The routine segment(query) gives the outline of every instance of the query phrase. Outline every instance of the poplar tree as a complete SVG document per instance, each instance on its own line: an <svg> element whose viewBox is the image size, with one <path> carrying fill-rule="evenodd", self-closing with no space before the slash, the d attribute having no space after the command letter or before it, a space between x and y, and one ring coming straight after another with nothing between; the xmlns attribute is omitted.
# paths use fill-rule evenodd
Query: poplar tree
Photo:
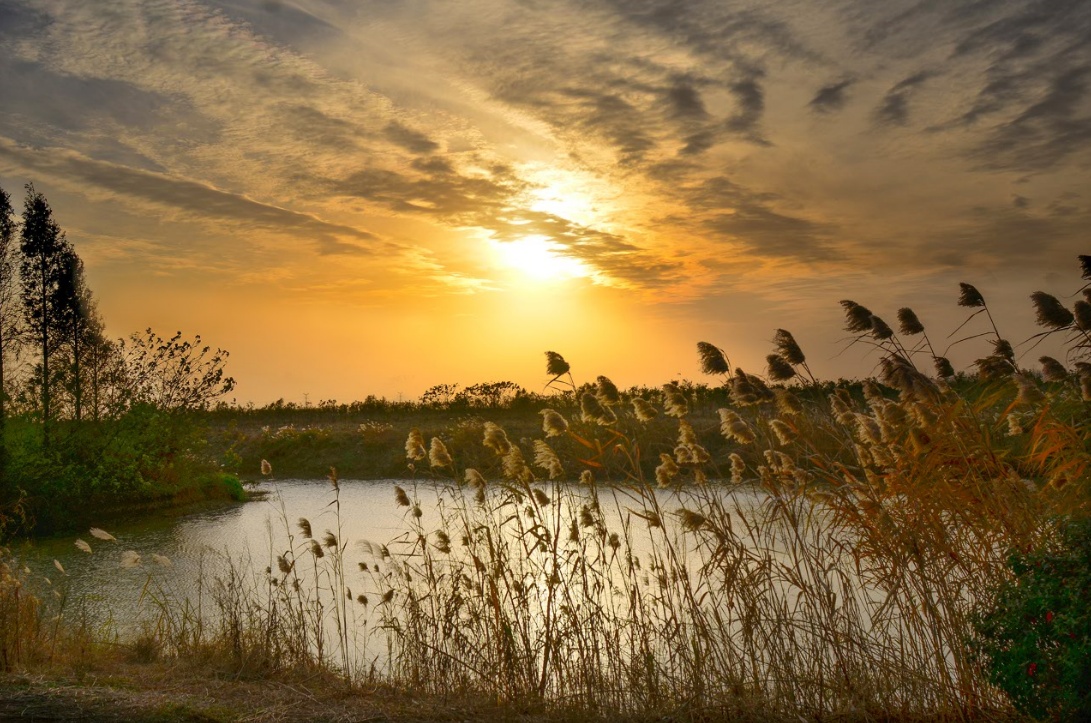
<svg viewBox="0 0 1091 723"><path fill-rule="evenodd" d="M40 355L40 399L43 429L43 446L49 447L51 422L53 415L52 378L51 362L63 339L64 318L70 303L65 297L66 259L71 250L63 233L53 218L52 211L44 196L36 191L32 184L27 184L21 233L21 289L27 329Z"/></svg>
<svg viewBox="0 0 1091 723"><path fill-rule="evenodd" d="M16 229L15 215L10 202L10 196L0 187L0 479L4 476L6 465L6 448L5 441L7 409L7 360L15 351L20 326L19 309L19 298L16 287L17 248L15 243Z"/></svg>
<svg viewBox="0 0 1091 723"><path fill-rule="evenodd" d="M91 292L85 281L83 262L69 245L61 250L61 263L62 273L58 294L60 330L69 356L67 373L68 389L72 396L72 416L77 422L82 421L84 408L85 378L91 366L92 379L93 407L97 407L97 371L94 367L98 357L97 348L104 343L103 330ZM97 409L91 415L97 418Z"/></svg>

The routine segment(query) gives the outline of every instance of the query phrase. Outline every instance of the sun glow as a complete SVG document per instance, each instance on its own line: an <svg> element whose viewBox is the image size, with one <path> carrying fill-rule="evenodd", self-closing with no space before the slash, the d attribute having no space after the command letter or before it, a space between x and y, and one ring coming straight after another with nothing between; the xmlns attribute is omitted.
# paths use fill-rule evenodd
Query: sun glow
<svg viewBox="0 0 1091 723"><path fill-rule="evenodd" d="M500 260L504 265L540 281L552 281L591 276L592 271L581 261L565 255L561 246L547 237L539 235L531 235L518 240L507 242L491 242Z"/></svg>

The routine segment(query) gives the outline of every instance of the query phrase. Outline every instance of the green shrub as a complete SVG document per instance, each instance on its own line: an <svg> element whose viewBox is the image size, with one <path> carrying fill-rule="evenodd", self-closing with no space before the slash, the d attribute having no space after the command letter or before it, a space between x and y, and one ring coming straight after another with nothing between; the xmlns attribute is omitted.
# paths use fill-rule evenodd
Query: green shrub
<svg viewBox="0 0 1091 723"><path fill-rule="evenodd" d="M1091 721L1091 519L1061 521L1042 544L1011 555L1007 563L1012 575L997 585L988 609L973 621L977 637L973 645L986 668L990 681L1008 694L1019 711L1037 718Z"/></svg>

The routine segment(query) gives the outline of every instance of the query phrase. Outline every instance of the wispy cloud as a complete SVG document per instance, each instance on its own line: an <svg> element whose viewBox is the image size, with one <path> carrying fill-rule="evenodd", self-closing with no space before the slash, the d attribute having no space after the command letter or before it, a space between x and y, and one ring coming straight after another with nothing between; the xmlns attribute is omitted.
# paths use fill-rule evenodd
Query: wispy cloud
<svg viewBox="0 0 1091 723"><path fill-rule="evenodd" d="M909 100L916 90L935 75L933 71L921 70L895 83L885 95L875 112L876 121L881 124L903 126L909 122Z"/></svg>
<svg viewBox="0 0 1091 723"><path fill-rule="evenodd" d="M408 247L428 247L436 279L448 274L453 286L483 289L453 251L432 240L469 228L500 241L542 234L596 271L595 280L660 294L721 283L715 256L726 248L752 259L843 270L884 240L890 257L941 266L961 256L935 239L940 226L977 256L991 252L972 239L996 229L973 209L999 207L1036 214L1057 201L1057 188L1078 185L1078 163L1091 153L1091 8L1079 1L866 4L859 0L806 4L591 0L544 4L503 0L370 4L365 15L349 0L116 0L107 7L70 0L0 0L0 138L0 153L17 172L46 174L86 189L238 229L253 227L310 240L313 253L404 253ZM615 202L580 220L558 208L534 211L536 184L525 171L531 163L571 167L613 189ZM1030 207L1011 206L1013 175L1033 172ZM1069 225L1044 225L1062 248L1077 244ZM927 233L892 220L925 216L931 221ZM1004 217L1012 228L1028 228L1019 216ZM996 247L996 261L1003 264L1007 246Z"/></svg>
<svg viewBox="0 0 1091 723"><path fill-rule="evenodd" d="M853 83L853 79L845 79L821 87L808 104L811 109L820 113L830 113L842 109L847 101L847 92Z"/></svg>
<svg viewBox="0 0 1091 723"><path fill-rule="evenodd" d="M71 187L85 184L99 192L104 191L132 202L150 203L159 208L193 219L232 224L241 229L254 228L297 237L301 235L313 241L320 253L366 253L371 251L378 239L371 233L348 226L326 222L310 214L297 212L258 202L241 195L228 193L201 183L86 158L74 152L56 148L33 149L17 145L9 140L0 137L0 159L5 159L13 171L29 175L43 175Z"/></svg>

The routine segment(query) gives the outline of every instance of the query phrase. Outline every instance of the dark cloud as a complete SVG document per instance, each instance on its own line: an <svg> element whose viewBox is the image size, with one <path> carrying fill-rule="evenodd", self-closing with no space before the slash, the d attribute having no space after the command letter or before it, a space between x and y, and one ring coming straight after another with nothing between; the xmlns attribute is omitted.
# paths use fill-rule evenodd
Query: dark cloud
<svg viewBox="0 0 1091 723"><path fill-rule="evenodd" d="M328 147L344 150L356 146L362 130L354 123L332 116L312 106L299 103L278 104L274 112L278 120L278 126L293 139Z"/></svg>
<svg viewBox="0 0 1091 723"><path fill-rule="evenodd" d="M424 133L407 127L397 122L391 122L384 130L384 135L390 141L415 154L430 154L440 149L439 144L427 137Z"/></svg>
<svg viewBox="0 0 1091 723"><path fill-rule="evenodd" d="M699 155L713 146L718 139L718 135L713 129L703 129L684 138L685 143L680 151L681 155Z"/></svg>
<svg viewBox="0 0 1091 723"><path fill-rule="evenodd" d="M49 22L48 14L9 0L0 0L0 42L10 39L16 39L36 34L48 26Z"/></svg>
<svg viewBox="0 0 1091 723"><path fill-rule="evenodd" d="M843 108L847 99L847 90L855 82L851 79L847 79L824 86L819 89L808 105L814 112L825 113L833 112Z"/></svg>
<svg viewBox="0 0 1091 723"><path fill-rule="evenodd" d="M605 138L619 153L622 164L630 164L643 160L645 154L655 147L656 143L643 127L641 116L633 105L617 94L570 87L561 91L562 95L574 102L573 108L576 112L576 123L583 129Z"/></svg>
<svg viewBox="0 0 1091 723"><path fill-rule="evenodd" d="M994 127L988 138L975 149L972 155L987 168L1011 168L1023 170L1036 170L1050 168L1074 153L1091 148L1091 109L1088 104L1091 67L1085 66L1068 70L1054 77L1046 93L1012 120Z"/></svg>
<svg viewBox="0 0 1091 723"><path fill-rule="evenodd" d="M743 7L730 3L697 1L680 3L675 0L608 0L604 3L627 21L642 27L652 29L702 54L721 59L752 59L751 52L768 53L800 59L814 59L815 55L784 20L758 7Z"/></svg>
<svg viewBox="0 0 1091 723"><path fill-rule="evenodd" d="M555 35L556 12L531 3L513 11L500 36L489 34L487 43L475 44L473 31L459 52L467 57L476 77L485 79L493 97L549 124L575 145L592 141L612 147L619 165L632 169L661 161L663 150L696 157L726 139L739 138L764 145L769 144L763 126L766 103L765 64L774 59L814 57L801 46L787 24L760 9L733 10L715 2L597 2L589 0L569 8L575 22L580 23L582 9L597 23L595 36L612 39L609 51L582 51L583 44L566 35ZM653 44L677 46L679 54L696 58L692 66L681 71L678 64L645 52L650 36ZM725 90L732 103L726 110L720 107Z"/></svg>
<svg viewBox="0 0 1091 723"><path fill-rule="evenodd" d="M468 177L445 165L424 174L412 176L388 170L366 169L357 172L331 186L331 193L366 199L398 212L424 215L451 225L480 228L491 232L492 238L500 242L513 241L536 235L547 237L564 248L564 253L615 279L646 288L657 288L670 284L679 268L677 264L663 260L617 235L590 228L556 215L527 209L520 196L528 187L504 167L496 168L492 177Z"/></svg>
<svg viewBox="0 0 1091 723"><path fill-rule="evenodd" d="M290 3L277 0L266 0L262 2L254 2L250 0L213 0L212 4L217 6L230 17L245 21L256 33L282 44L291 45L317 46L321 44L330 44L343 36L343 30L327 21Z"/></svg>
<svg viewBox="0 0 1091 723"><path fill-rule="evenodd" d="M366 199L398 212L423 213L456 223L468 225L479 225L491 215L500 215L516 190L493 178L469 177L441 169L426 175L410 176L390 170L368 168L356 172L332 185L333 192L341 195Z"/></svg>
<svg viewBox="0 0 1091 723"><path fill-rule="evenodd" d="M942 233L938 243L933 242L918 249L918 261L956 267L980 267L982 263L992 267L1004 265L1026 268L1047 268L1061 260L1074 257L1081 249L1073 244L1073 239L1085 237L1085 230L1091 222L1091 209L1085 205L1070 207L1067 213L1059 215L1052 211L1037 213L1029 208L1013 204L974 208L967 214L958 228Z"/></svg>
<svg viewBox="0 0 1091 723"><path fill-rule="evenodd" d="M735 239L746 245L754 252L763 256L788 257L806 261L827 260L834 257L824 240L826 233L819 225L801 218L781 214L762 204L742 204L731 212L713 216L704 223L704 227L715 234Z"/></svg>
<svg viewBox="0 0 1091 723"><path fill-rule="evenodd" d="M737 106L737 110L726 122L726 126L729 130L740 134L759 143L766 143L765 139L760 136L759 127L764 109L764 92L757 76L729 84L729 89L735 99Z"/></svg>
<svg viewBox="0 0 1091 723"><path fill-rule="evenodd" d="M880 106L876 109L875 116L877 122L886 125L896 125L903 126L907 124L908 118L908 103L906 98L903 94L897 93L889 93L884 98Z"/></svg>
<svg viewBox="0 0 1091 723"><path fill-rule="evenodd" d="M928 71L920 71L903 79L891 87L876 110L874 115L876 122L882 125L894 125L903 126L907 124L909 119L909 108L908 101L913 92L928 80L935 77L935 73Z"/></svg>
<svg viewBox="0 0 1091 723"><path fill-rule="evenodd" d="M300 213L255 201L241 195L225 192L201 183L89 159L70 152L53 149L33 150L0 139L0 158L7 158L22 169L51 176L69 183L75 182L133 199L152 203L197 219L214 219L247 227L258 227L277 232L304 236L316 243L320 253L364 253L376 239L372 234L347 226L329 223L309 214Z"/></svg>
<svg viewBox="0 0 1091 723"><path fill-rule="evenodd" d="M40 142L57 133L68 134L94 130L104 122L119 127L141 127L161 124L167 126L194 123L213 140L216 129L207 123L201 123L187 104L159 93L139 88L128 82L53 72L39 64L16 60L0 53L0 132L16 127Z"/></svg>
<svg viewBox="0 0 1091 723"><path fill-rule="evenodd" d="M794 258L805 261L832 260L837 256L828 243L831 229L809 220L778 211L774 206L781 199L775 194L753 192L725 176L720 176L680 190L680 197L699 220L698 226L703 233L741 244L760 255ZM685 219L668 219L668 223L686 223Z"/></svg>
<svg viewBox="0 0 1091 723"><path fill-rule="evenodd" d="M1091 64L1091 4L1080 0L1042 0L1024 3L998 3L989 16L972 18L977 22L960 24L951 62L986 61L984 81L965 109L952 121L951 126L973 126L984 139L969 150L969 156L991 170L1045 170L1091 148L1091 110L1087 106L1087 74Z"/></svg>
<svg viewBox="0 0 1091 723"><path fill-rule="evenodd" d="M677 118L689 118L704 119L708 114L699 91L692 85L684 82L680 82L667 89L666 96L670 114Z"/></svg>

